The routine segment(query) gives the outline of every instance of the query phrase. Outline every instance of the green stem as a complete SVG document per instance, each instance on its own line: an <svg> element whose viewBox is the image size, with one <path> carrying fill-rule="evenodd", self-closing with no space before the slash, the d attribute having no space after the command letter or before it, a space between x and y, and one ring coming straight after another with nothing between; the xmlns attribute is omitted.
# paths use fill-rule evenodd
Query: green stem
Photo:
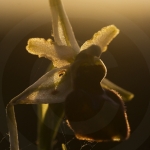
<svg viewBox="0 0 150 150"><path fill-rule="evenodd" d="M14 105L10 103L9 103L6 108L7 117L7 121L9 133L10 148L10 150L19 150L18 134L17 129L17 125L15 115L14 109Z"/></svg>
<svg viewBox="0 0 150 150"><path fill-rule="evenodd" d="M66 144L62 144L62 150L67 150L66 146L64 145Z"/></svg>
<svg viewBox="0 0 150 150"><path fill-rule="evenodd" d="M40 119L38 130L38 149L41 150L52 150L54 145L55 138L57 134L59 127L64 116L64 104L62 103L58 103L60 104L43 104L38 106L39 113L41 118ZM42 112L46 111L45 112L45 113Z"/></svg>

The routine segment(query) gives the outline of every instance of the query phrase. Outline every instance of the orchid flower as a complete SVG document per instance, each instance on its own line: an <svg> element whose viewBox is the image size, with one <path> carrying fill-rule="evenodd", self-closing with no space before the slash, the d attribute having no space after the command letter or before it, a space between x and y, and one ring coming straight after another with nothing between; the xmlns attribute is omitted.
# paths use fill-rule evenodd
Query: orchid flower
<svg viewBox="0 0 150 150"><path fill-rule="evenodd" d="M76 57L82 52L88 49L94 45L99 47L99 55L106 51L109 43L118 35L119 31L114 25L111 25L103 28L95 34L91 40L86 41L80 48L76 40L71 26L67 16L64 10L61 0L49 0L50 4L51 13L52 19L52 25L53 29L54 41L52 39L34 38L29 39L28 44L26 48L28 52L34 55L38 55L40 57L44 57L48 59L52 62L53 68L20 94L11 100L7 106L7 119L10 138L10 146L11 150L19 150L18 141L17 127L14 110L14 105L19 104L46 104L61 103L65 101L69 93L73 92L72 73L73 75L72 67L75 63ZM103 88L110 88L115 90L122 95L123 100L129 100L133 98L133 94L121 88L108 80L108 79L104 78L100 83ZM97 56L97 62L106 68L103 62Z"/></svg>

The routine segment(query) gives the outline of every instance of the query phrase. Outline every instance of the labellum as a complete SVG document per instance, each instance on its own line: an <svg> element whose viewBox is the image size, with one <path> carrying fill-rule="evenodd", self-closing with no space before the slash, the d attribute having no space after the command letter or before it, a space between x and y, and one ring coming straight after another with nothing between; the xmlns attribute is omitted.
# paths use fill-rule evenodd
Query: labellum
<svg viewBox="0 0 150 150"><path fill-rule="evenodd" d="M70 127L75 133L76 137L81 140L98 141L96 142L107 141L118 141L127 139L129 136L129 132L130 130L128 122L124 104L122 99L120 95L116 91L104 88L103 89L100 83L106 74L106 68L102 61L99 59L100 51L98 46L92 45L92 46L83 51L78 54L75 60L70 69L72 73L72 77L73 91L67 96L65 106L65 111L67 119L67 122Z"/></svg>

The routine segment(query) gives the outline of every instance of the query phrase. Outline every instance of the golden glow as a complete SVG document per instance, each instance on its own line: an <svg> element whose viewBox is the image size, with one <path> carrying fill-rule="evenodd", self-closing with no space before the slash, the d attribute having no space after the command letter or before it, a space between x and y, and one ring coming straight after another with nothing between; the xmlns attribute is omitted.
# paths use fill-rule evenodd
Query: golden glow
<svg viewBox="0 0 150 150"><path fill-rule="evenodd" d="M121 140L119 136L114 136L116 137L112 137L113 141L120 141Z"/></svg>
<svg viewBox="0 0 150 150"><path fill-rule="evenodd" d="M144 2L141 0L136 1L122 0L123 1L116 0L110 1L112 0L100 0L102 1L96 0L89 1L83 0L73 0L69 1L67 0L63 0L64 5L67 13L70 16L74 16L82 18L82 17L91 18L91 16L95 18L96 17L100 18L104 16L106 17L108 13L113 12L115 12L123 15L136 17L141 18L145 17L149 18L150 16L149 9L150 5L150 1L149 0L145 0ZM0 1L0 5L3 7L0 10L0 17L6 16L15 17L21 16L23 14L27 14L29 15L37 12L41 10L47 11L51 11L49 9L49 5L48 0L44 1L36 0L32 0L32 2L28 0L24 1L17 0L13 1L9 0L7 1Z"/></svg>
<svg viewBox="0 0 150 150"><path fill-rule="evenodd" d="M49 105L47 104L43 104L41 105L42 107L41 111L42 109L42 117L40 118L44 119L45 117L45 115L48 109Z"/></svg>

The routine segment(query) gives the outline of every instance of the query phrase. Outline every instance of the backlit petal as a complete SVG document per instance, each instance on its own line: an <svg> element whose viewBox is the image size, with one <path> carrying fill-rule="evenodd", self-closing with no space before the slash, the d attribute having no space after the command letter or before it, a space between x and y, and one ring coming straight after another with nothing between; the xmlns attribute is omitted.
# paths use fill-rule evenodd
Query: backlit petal
<svg viewBox="0 0 150 150"><path fill-rule="evenodd" d="M65 11L63 7L63 5L61 1L62 0L49 0L50 4L51 13L52 19L52 23L53 31L55 42L59 45L64 45L72 47L72 48L76 53L76 54L78 53L80 49L76 40L71 26Z"/></svg>
<svg viewBox="0 0 150 150"><path fill-rule="evenodd" d="M96 45L100 47L101 48L101 52L103 52L107 50L107 46L113 39L114 38L118 35L119 31L119 29L118 29L113 25L111 25L103 28L99 31L93 35L92 39L91 39L87 41L81 46L81 50L82 50L86 49L92 45Z"/></svg>
<svg viewBox="0 0 150 150"><path fill-rule="evenodd" d="M65 101L65 99L69 92L72 90L70 82L70 76L67 76L66 73L68 66L67 67L59 68L59 69L57 68L50 71L44 75L33 84L25 90L20 94L11 100L10 102L12 105L19 104L35 104L54 103L59 103Z"/></svg>
<svg viewBox="0 0 150 150"><path fill-rule="evenodd" d="M58 67L59 68L70 64L71 61L72 63L75 54L73 50L72 48L71 50L71 47L61 45L61 46L58 45L50 39L46 40L42 38L32 38L28 40L28 45L26 47L27 51L32 54L37 55L40 57L44 57L47 58L53 62L54 67Z"/></svg>
<svg viewBox="0 0 150 150"><path fill-rule="evenodd" d="M134 96L134 94L120 87L112 82L105 78L101 81L101 83L103 88L107 88L112 89L118 92L121 96L124 101L128 101L132 99Z"/></svg>

